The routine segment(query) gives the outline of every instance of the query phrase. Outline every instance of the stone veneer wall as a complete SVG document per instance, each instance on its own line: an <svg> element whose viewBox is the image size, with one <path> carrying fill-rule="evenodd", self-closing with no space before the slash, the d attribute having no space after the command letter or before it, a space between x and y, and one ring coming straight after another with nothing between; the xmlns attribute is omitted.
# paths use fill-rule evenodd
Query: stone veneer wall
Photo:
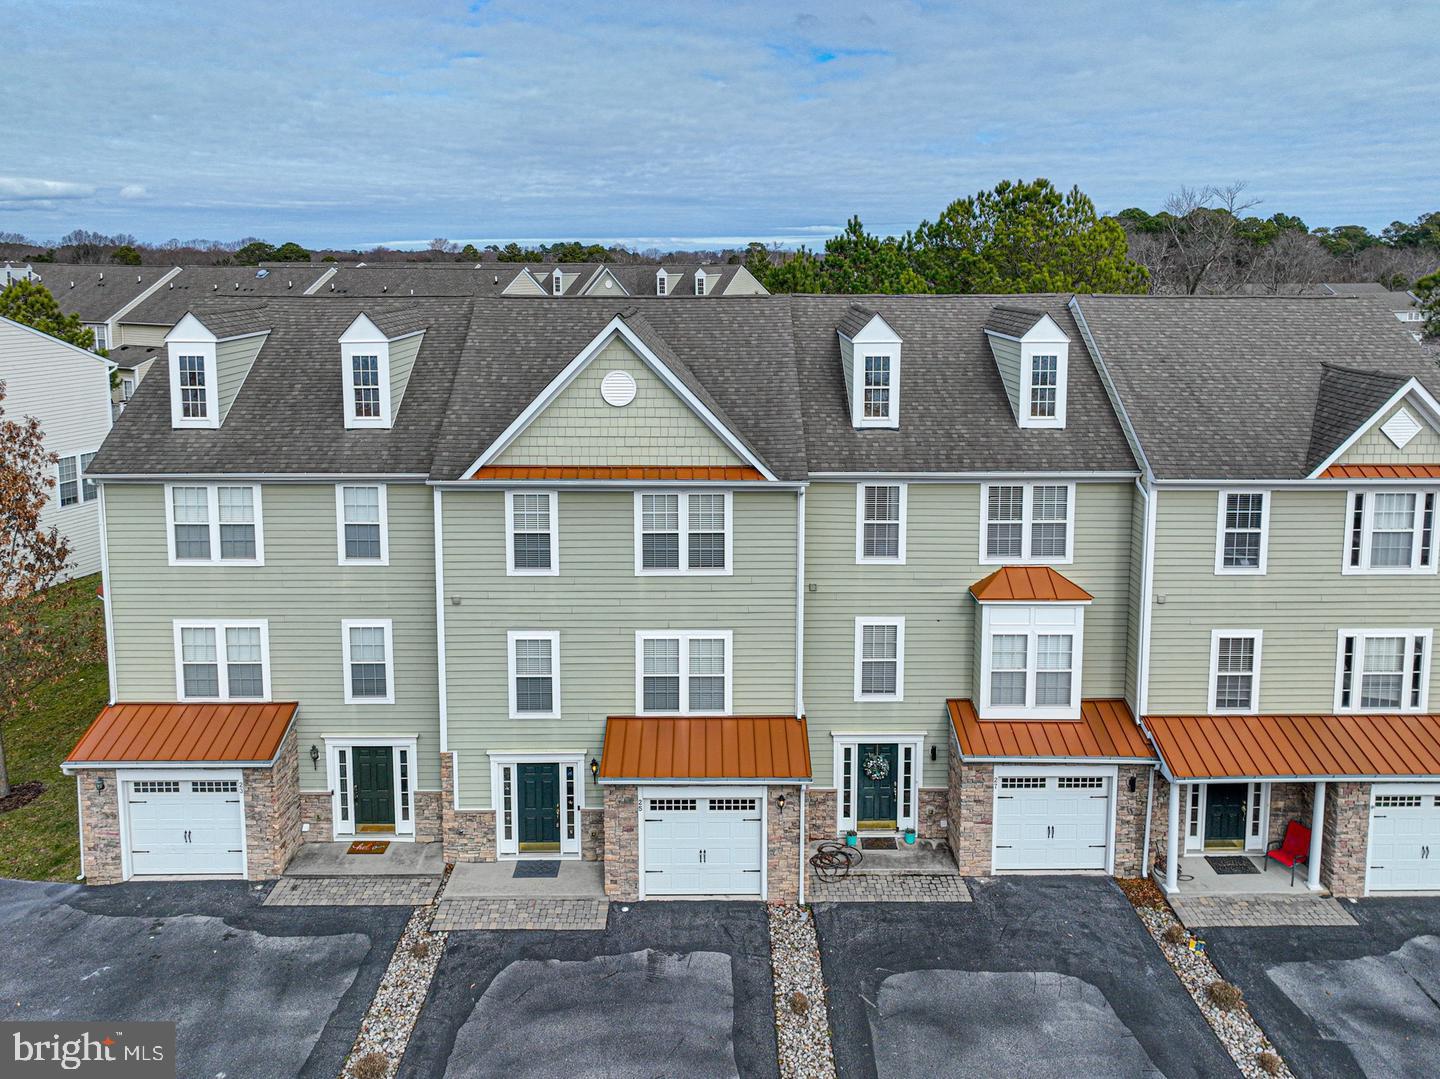
<svg viewBox="0 0 1440 1079"><path fill-rule="evenodd" d="M1355 897L1364 896L1367 871L1371 785L1367 783L1332 782L1327 784L1322 841L1321 881L1335 896Z"/></svg>
<svg viewBox="0 0 1440 1079"><path fill-rule="evenodd" d="M836 840L837 836L836 827L836 819L837 793L835 789L817 789L811 788L806 791L806 829L808 841Z"/></svg>
<svg viewBox="0 0 1440 1079"><path fill-rule="evenodd" d="M989 875L992 870L992 849L994 769L991 765L969 765L962 761L952 742L948 771L949 779L949 817L948 842L960 872L965 875Z"/></svg>
<svg viewBox="0 0 1440 1079"><path fill-rule="evenodd" d="M301 843L299 788L299 768L296 735L293 726L283 740L274 765L269 768L242 769L248 879L278 878Z"/></svg>
<svg viewBox="0 0 1440 1079"><path fill-rule="evenodd" d="M799 877L801 850L800 823L800 802L803 792L799 786L777 786L766 788L767 808L767 901L796 903L799 896ZM782 811L778 803L781 796L785 797L785 805Z"/></svg>
<svg viewBox="0 0 1440 1079"><path fill-rule="evenodd" d="M1314 783L1273 783L1270 789L1270 796L1267 844L1272 841L1278 842L1283 840L1287 825L1293 819L1308 827L1312 824Z"/></svg>
<svg viewBox="0 0 1440 1079"><path fill-rule="evenodd" d="M441 832L443 848L442 856L447 863L467 861L495 861L495 812L491 810L455 810L454 804L453 753L441 753Z"/></svg>
<svg viewBox="0 0 1440 1079"><path fill-rule="evenodd" d="M1127 878L1140 877L1145 873L1143 853L1147 798L1149 794L1149 781L1154 769L1148 765L1119 765L1115 793L1114 876ZM1157 791L1161 782L1157 775L1156 782Z"/></svg>
<svg viewBox="0 0 1440 1079"><path fill-rule="evenodd" d="M441 842L443 833L442 792L417 790L413 793L415 826L414 841L418 843Z"/></svg>
<svg viewBox="0 0 1440 1079"><path fill-rule="evenodd" d="M334 839L332 815L332 796L327 792L302 792L299 796L300 813L302 824L309 824L309 829L301 834L302 842L329 842Z"/></svg>
<svg viewBox="0 0 1440 1079"><path fill-rule="evenodd" d="M926 788L922 787L919 792L919 811L917 821L917 834L920 838L933 839L946 839L948 831L948 817L949 795L948 788Z"/></svg>
<svg viewBox="0 0 1440 1079"><path fill-rule="evenodd" d="M604 875L606 896L615 901L635 901L638 897L638 799L636 786L608 786L604 786Z"/></svg>
<svg viewBox="0 0 1440 1079"><path fill-rule="evenodd" d="M91 884L107 884L119 882L123 876L119 824L119 786L114 769L87 769L76 772L80 808L85 880ZM97 780L103 780L105 787L103 791L96 789Z"/></svg>
<svg viewBox="0 0 1440 1079"><path fill-rule="evenodd" d="M604 855L604 809L599 807L581 809L581 852L582 860L591 861L601 860Z"/></svg>
<svg viewBox="0 0 1440 1079"><path fill-rule="evenodd" d="M1148 866L1163 879L1165 869L1166 849L1168 830L1168 803L1171 783L1158 773L1155 780L1154 793L1151 809L1151 836ZM1182 784L1180 790L1180 824L1182 837L1180 851L1183 855L1183 838L1187 817L1187 804L1188 786Z"/></svg>
<svg viewBox="0 0 1440 1079"><path fill-rule="evenodd" d="M806 796L806 825L807 841L813 842L839 839L839 834L836 829L837 792L834 788L808 789ZM920 838L947 839L947 822L949 810L949 792L947 788L922 788L919 793L919 811L917 833Z"/></svg>

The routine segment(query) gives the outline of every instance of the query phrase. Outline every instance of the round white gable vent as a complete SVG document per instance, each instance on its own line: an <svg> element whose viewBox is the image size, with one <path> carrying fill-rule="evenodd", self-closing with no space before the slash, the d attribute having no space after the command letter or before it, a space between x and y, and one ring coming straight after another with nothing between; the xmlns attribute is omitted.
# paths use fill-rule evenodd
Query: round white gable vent
<svg viewBox="0 0 1440 1079"><path fill-rule="evenodd" d="M627 372L620 370L614 370L605 375L601 383L601 395L605 402L616 407L624 407L634 400L637 390L635 379Z"/></svg>

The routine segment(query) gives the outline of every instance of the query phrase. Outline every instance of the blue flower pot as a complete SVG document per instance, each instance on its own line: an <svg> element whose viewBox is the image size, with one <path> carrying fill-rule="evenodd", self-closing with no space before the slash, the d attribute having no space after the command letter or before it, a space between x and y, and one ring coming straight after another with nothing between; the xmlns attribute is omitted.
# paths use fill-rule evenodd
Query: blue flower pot
<svg viewBox="0 0 1440 1079"><path fill-rule="evenodd" d="M857 835L847 835L845 838L845 844L850 847L859 847L859 839Z"/></svg>

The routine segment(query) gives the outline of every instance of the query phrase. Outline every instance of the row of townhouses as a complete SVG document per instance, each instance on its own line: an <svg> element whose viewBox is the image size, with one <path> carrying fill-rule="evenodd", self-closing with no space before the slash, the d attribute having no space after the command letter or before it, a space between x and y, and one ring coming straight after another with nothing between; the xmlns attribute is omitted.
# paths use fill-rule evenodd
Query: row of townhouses
<svg viewBox="0 0 1440 1079"><path fill-rule="evenodd" d="M1440 888L1440 719L1429 707L1437 601L1440 381L1398 322L1359 299L1068 296L542 298L345 296L323 292L233 301L196 296L159 343L166 377L147 378L86 471L100 493L112 700L65 762L79 784L84 875L96 883L147 875L277 875L301 844L373 835L443 846L446 860L599 858L610 896L803 896L807 843L849 834L946 839L964 874L1025 871L1155 872L1167 889L1184 891L1184 860L1208 851L1264 851L1295 821L1313 829L1297 883L1343 895Z"/></svg>

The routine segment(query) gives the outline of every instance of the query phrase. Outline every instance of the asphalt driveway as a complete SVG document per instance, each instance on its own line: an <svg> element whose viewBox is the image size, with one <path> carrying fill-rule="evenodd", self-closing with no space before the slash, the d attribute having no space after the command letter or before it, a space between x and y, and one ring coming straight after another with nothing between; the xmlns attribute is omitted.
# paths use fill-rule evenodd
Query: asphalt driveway
<svg viewBox="0 0 1440 1079"><path fill-rule="evenodd" d="M493 1075L524 1077L583 1075L613 1079L670 1076L777 1076L767 914L762 904L731 902L670 902L611 905L608 928L601 931L452 932L401 1067L400 1079Z"/></svg>
<svg viewBox="0 0 1440 1079"><path fill-rule="evenodd" d="M1411 1077L1435 1074L1440 1055L1440 898L1363 899L1346 906L1356 918L1357 926L1258 928L1220 927L1205 930L1210 955L1224 977L1242 988L1252 1013L1298 1075L1328 1076Z"/></svg>
<svg viewBox="0 0 1440 1079"><path fill-rule="evenodd" d="M0 939L5 943L0 967L0 996L7 1019L176 1021L179 1076L333 1077L338 1073L408 917L411 908L261 907L265 889L242 881L130 883L100 888L0 880Z"/></svg>
<svg viewBox="0 0 1440 1079"><path fill-rule="evenodd" d="M1118 888L1105 877L1026 876L968 880L972 904L816 904L816 919L829 998L837 1067L841 1076L1025 1076L1029 1079L1073 1079L1077 1076L1234 1076L1237 1070Z"/></svg>

